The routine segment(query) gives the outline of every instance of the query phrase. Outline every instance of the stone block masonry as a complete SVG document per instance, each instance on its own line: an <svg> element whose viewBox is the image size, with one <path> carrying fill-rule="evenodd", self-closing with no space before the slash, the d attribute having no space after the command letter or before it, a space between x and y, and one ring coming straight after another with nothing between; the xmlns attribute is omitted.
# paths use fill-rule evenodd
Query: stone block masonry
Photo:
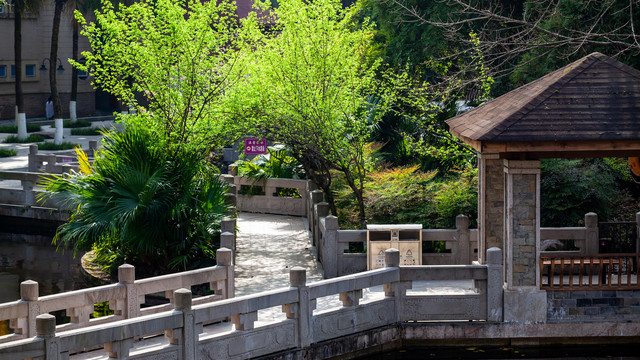
<svg viewBox="0 0 640 360"><path fill-rule="evenodd" d="M640 317L640 290L597 290L595 291L551 291L547 292L547 321L552 322L563 321L637 321Z"/></svg>

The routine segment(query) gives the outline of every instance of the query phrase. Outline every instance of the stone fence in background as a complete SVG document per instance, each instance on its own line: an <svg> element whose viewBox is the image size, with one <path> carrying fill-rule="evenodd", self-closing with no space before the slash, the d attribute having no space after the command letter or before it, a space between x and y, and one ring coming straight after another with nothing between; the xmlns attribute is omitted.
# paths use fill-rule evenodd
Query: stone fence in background
<svg viewBox="0 0 640 360"><path fill-rule="evenodd" d="M500 249L489 249L486 265L420 266L399 267L399 251L390 248L385 255L387 267L353 275L306 284L306 269L296 268L290 269L290 287L199 305L193 304L189 290L181 289L174 292L174 310L67 332L58 333L52 315L38 315L36 337L0 345L0 359L9 360L39 357L49 360L73 358L73 353L86 349L102 348L89 355L100 356L99 351L113 359L247 359L285 351L294 351L330 340L334 340L386 326L395 326L413 321L450 320L501 322L503 310L502 254ZM474 289L463 294L432 295L421 293L407 293L415 281L430 280L472 280ZM277 319L261 320L257 311L280 306L285 315ZM338 294L341 305L315 310L319 299ZM364 290L381 285L383 291L379 297L360 302ZM137 341L146 337L164 332L164 337ZM211 323L222 318L229 318L230 322ZM390 339L380 338L378 344L385 344ZM367 347L375 344L362 344Z"/></svg>
<svg viewBox="0 0 640 360"><path fill-rule="evenodd" d="M14 342L37 335L37 323L36 318L40 315L66 309L66 316L70 317L70 323L52 327L58 333L117 322L126 319L131 319L164 312L173 308L174 291L181 288L190 288L195 285L208 284L210 289L216 293L194 299L194 304L202 304L234 297L234 269L231 250L222 248L216 252L217 266L143 279L135 280L135 267L125 264L118 268L118 283L46 296L38 297L38 283L30 280L22 282L20 286L21 300L0 304L0 320L10 320L10 327L14 329L14 334L0 336L0 343ZM109 302L109 308L114 311L113 315L94 319L90 318L94 310L94 304ZM140 308L145 301L145 295L155 294L168 299L169 303L150 307ZM5 359L5 355L0 355L0 358Z"/></svg>
<svg viewBox="0 0 640 360"><path fill-rule="evenodd" d="M329 205L323 201L323 193L319 190L314 190L309 193L308 200L309 227L312 232L313 242L317 249L319 261L324 265L325 279L360 272L367 270L367 253L348 253L349 246L356 244L363 247L367 240L367 230L344 230L340 229L337 217L329 215ZM477 241L478 233L477 229L468 229L469 219L463 215L458 215L456 219L456 229L422 229L422 236L423 242L445 242L445 248L450 252L440 253L422 253L422 261L423 265L437 265L470 264L477 259ZM563 251L544 251L540 254L577 254L581 255L598 254L599 235L598 230L598 219L596 213L587 213L585 217L585 227L568 227L540 228L541 241L550 240L565 245L570 242L579 250Z"/></svg>
<svg viewBox="0 0 640 360"><path fill-rule="evenodd" d="M28 172L38 172L42 171L47 173L60 174L68 172L72 169L77 170L78 166L77 156L75 150L68 150L51 152L47 152L47 154L38 154L38 145L30 145L28 159ZM89 149L84 150L89 159L94 159L98 146L98 140L91 140L89 143Z"/></svg>

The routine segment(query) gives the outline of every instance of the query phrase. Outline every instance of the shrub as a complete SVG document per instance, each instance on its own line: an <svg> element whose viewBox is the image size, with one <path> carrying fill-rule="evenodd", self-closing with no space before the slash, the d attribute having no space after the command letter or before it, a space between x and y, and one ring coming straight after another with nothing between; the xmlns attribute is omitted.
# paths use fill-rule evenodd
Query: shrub
<svg viewBox="0 0 640 360"><path fill-rule="evenodd" d="M125 124L123 132L108 131L103 138L101 155L90 165L86 155L79 150L80 172L64 175L51 175L43 181L46 191L40 198L53 198L75 210L69 221L58 228L54 241L60 247L68 245L76 251L93 249L97 255L94 261L104 269L113 272L125 261L150 275L213 265L216 248L214 242L219 234L220 222L229 208L225 201L227 186L199 153L185 151L175 156L160 144L159 138L141 124L131 122Z"/></svg>
<svg viewBox="0 0 640 360"><path fill-rule="evenodd" d="M100 135L102 130L95 128L72 128L71 131L71 135L75 135L76 136L80 135L89 136Z"/></svg>
<svg viewBox="0 0 640 360"><path fill-rule="evenodd" d="M69 120L65 120L64 122L63 120L63 128L71 128L69 129L89 127L93 124L89 121L83 120L78 120L75 122L73 122ZM53 127L55 128L55 123Z"/></svg>
<svg viewBox="0 0 640 360"><path fill-rule="evenodd" d="M15 150L13 149L0 149L0 157L7 157L16 156L17 154Z"/></svg>
<svg viewBox="0 0 640 360"><path fill-rule="evenodd" d="M76 147L76 144L69 142L63 142L60 144L56 144L52 142L42 142L37 144L39 150L65 150L72 149Z"/></svg>
<svg viewBox="0 0 640 360"><path fill-rule="evenodd" d="M3 125L5 126L0 126L0 133L12 133L17 134L18 130L17 126L15 125ZM41 126L36 124L32 124L26 123L27 132L34 132L41 131Z"/></svg>
<svg viewBox="0 0 640 360"><path fill-rule="evenodd" d="M4 143L34 143L41 142L44 140L44 136L40 135L36 135L32 134L33 135L29 135L26 139L18 139L18 137L13 135L8 136L4 141Z"/></svg>

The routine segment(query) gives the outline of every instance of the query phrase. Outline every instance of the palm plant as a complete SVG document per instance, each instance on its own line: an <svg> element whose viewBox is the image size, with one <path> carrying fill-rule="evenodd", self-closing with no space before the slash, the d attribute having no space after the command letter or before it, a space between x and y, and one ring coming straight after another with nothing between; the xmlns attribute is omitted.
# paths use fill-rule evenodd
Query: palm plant
<svg viewBox="0 0 640 360"><path fill-rule="evenodd" d="M71 247L74 251L94 249L97 254L96 261L108 270L113 270L125 261L149 269L151 273L165 272L174 269L186 269L214 264L214 240L219 230L219 224L228 209L225 199L227 187L218 177L215 171L197 154L184 152L175 158L166 153L165 147L159 146L157 137L138 123L132 121L126 123L122 132L113 131L106 133L103 139L103 149L91 167L86 161L81 161L83 171L69 175L53 176L45 181L46 193L41 197L54 199L75 210L70 220L59 228L53 241L60 247Z"/></svg>

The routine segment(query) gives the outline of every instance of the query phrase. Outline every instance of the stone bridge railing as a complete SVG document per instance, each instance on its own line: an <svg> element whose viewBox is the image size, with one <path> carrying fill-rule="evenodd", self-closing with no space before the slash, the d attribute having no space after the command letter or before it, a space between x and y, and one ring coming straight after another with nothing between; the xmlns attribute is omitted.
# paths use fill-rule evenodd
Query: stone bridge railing
<svg viewBox="0 0 640 360"><path fill-rule="evenodd" d="M135 268L130 265L122 265L118 270L118 283L46 296L38 297L38 283L29 280L21 283L21 300L0 304L0 320L10 320L10 327L14 329L14 334L0 336L0 343L12 342L36 336L37 332L36 318L40 315L66 309L66 315L71 319L70 323L54 326L56 331L63 332L155 314L172 309L174 300L173 295L175 290L182 288L189 288L194 285L207 284L215 293L210 295L199 297L194 300L194 304L201 304L234 297L234 269L231 250L222 248L216 252L217 266L150 278L135 280ZM90 319L96 303L109 302L110 309L114 311L114 315ZM145 300L145 295L158 294L167 298L170 304L141 308Z"/></svg>
<svg viewBox="0 0 640 360"><path fill-rule="evenodd" d="M71 169L77 169L78 163L75 150L70 150L51 152L44 154L38 153L38 145L30 145L28 159L28 172L34 172L43 171L49 173L59 174L67 172ZM89 143L89 149L85 149L85 152L91 160L94 156L98 148L98 142L92 139Z"/></svg>
<svg viewBox="0 0 640 360"><path fill-rule="evenodd" d="M319 190L309 191L307 210L309 217L309 227L312 233L313 242L317 249L319 261L324 265L325 279L365 271L367 267L367 253L348 253L349 246L355 244L366 244L367 230L341 230L336 216L329 215L329 205L323 201L323 193ZM422 253L422 263L426 265L433 265L470 264L477 259L477 247L478 229L468 229L469 219L462 214L456 217L456 229L422 229L422 236L423 242L445 242L445 248L450 252L440 253ZM578 250L566 251L542 251L543 255L554 254L577 255L598 254L599 248L598 218L596 213L587 213L585 217L585 227L564 227L540 228L541 241L550 240L556 240L563 242L571 241Z"/></svg>
<svg viewBox="0 0 640 360"><path fill-rule="evenodd" d="M199 305L192 304L190 290L178 289L174 294L175 310L62 333L56 332L54 320L47 314L37 317L37 337L0 345L0 358L7 360L23 359L29 357L43 357L48 360L73 358L74 352L99 346L113 359L153 359L166 358L189 359L247 359L287 350L305 348L309 345L380 327L410 321L445 320L484 320L494 322L502 322L503 302L502 254L500 249L489 249L486 265L420 266L399 267L399 252L393 248L385 253L387 267L358 274L307 284L304 268L293 268L290 272L290 287ZM414 282L423 280L473 280L475 290L464 294L450 295L431 295L406 293ZM281 306L286 316L279 320L261 321L257 311ZM315 310L318 300L337 294L343 305L327 309ZM379 298L360 303L363 289L382 285L384 292ZM136 340L164 331L165 339L153 338L153 346ZM220 318L229 318L230 322L205 325Z"/></svg>

